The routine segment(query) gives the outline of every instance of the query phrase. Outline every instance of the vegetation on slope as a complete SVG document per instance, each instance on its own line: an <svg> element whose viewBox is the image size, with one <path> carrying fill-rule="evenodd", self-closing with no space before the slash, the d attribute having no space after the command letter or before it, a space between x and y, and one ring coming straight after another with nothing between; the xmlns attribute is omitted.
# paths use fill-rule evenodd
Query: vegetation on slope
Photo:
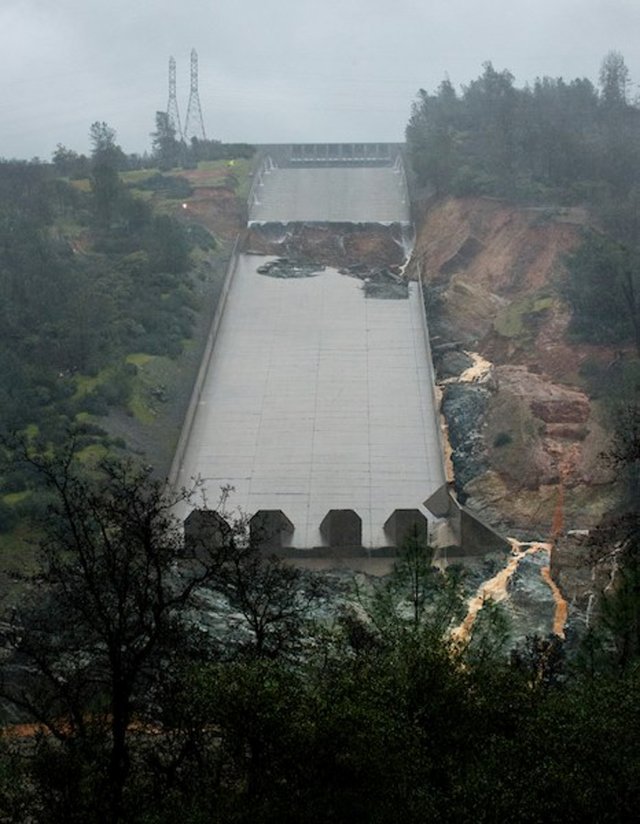
<svg viewBox="0 0 640 824"><path fill-rule="evenodd" d="M188 563L162 491L145 470L100 459L106 442L87 403L134 403L136 374L158 358L172 358L186 333L154 322L168 300L187 326L193 322L193 290L180 256L149 241L161 228L188 243L177 222L163 222L124 188L112 161L119 156L100 123L95 137L102 142L90 185L69 186L35 165L22 168L12 196L3 197L3 286L18 316L5 312L14 335L2 341L15 359L3 391L23 434L23 448L3 466L3 483L14 479L15 488L4 496L5 513L24 503L36 488L48 504L43 561L19 609L7 616L7 645L2 692L38 726L9 730L0 750L0 820L15 822L319 822L632 820L639 802L638 666L640 650L636 520L615 522L603 541L623 563L623 582L606 595L601 628L590 636L572 666L565 664L557 641L535 638L506 661L499 613L483 609L470 645L452 643L450 630L463 612L455 573L432 570L428 548L411 545L389 582L382 582L372 597L328 626L310 627L297 598L307 584L299 574L259 555L242 541ZM508 110L496 105L500 128L487 129L468 157L482 164L465 179L501 195L520 183L500 161L514 157ZM192 596L207 585L207 604L225 599L248 630L239 644L203 631ZM638 419L631 417L619 431L628 435L613 446L616 465L637 480ZM57 460L54 449L71 421L76 424L75 460ZM547 310L542 304L503 317L503 331L520 335L523 315ZM569 192L549 156L540 173L544 185ZM166 191L184 197L185 186L154 178L146 192ZM152 313L137 290L139 281L158 291ZM91 312L81 324L84 302L71 299L84 283ZM621 89L614 84L600 93L613 102ZM267 644L256 630L268 617ZM59 312L75 326L56 325Z"/></svg>
<svg viewBox="0 0 640 824"><path fill-rule="evenodd" d="M631 195L640 183L637 139L640 128L640 117L637 108L629 102L629 74L621 54L612 51L605 57L601 69L599 90L587 79L538 78L533 85L518 89L514 84L514 76L507 70L497 71L491 63L485 63L482 75L464 87L460 96L448 80L443 81L434 95L421 89L407 128L407 140L413 168L419 183L432 185L439 194L482 194L556 203L580 203L587 200L613 205L620 194Z"/></svg>
<svg viewBox="0 0 640 824"><path fill-rule="evenodd" d="M194 333L203 336L228 253L226 236L221 244L182 207L198 199L198 181L158 173L157 169L121 171L134 163L117 144L115 133L105 122L91 126L93 153L88 160L58 146L53 164L0 162L0 433L4 438L18 434L33 443L55 448L74 429L83 440L85 462L91 463L112 448L145 449L161 472L166 472L180 424L180 397L190 392L189 374L195 374L200 346L192 341ZM46 504L29 475L10 466L1 474L0 541L6 556L16 559L15 551L31 533L25 524ZM189 173L227 185L231 198L247 175L246 160L230 165L227 161L208 162L207 168ZM172 421L153 429L161 409ZM83 180L59 176L62 172L88 175Z"/></svg>
<svg viewBox="0 0 640 824"><path fill-rule="evenodd" d="M426 218L438 228L418 249L441 330L450 322L454 338L461 336L498 364L490 409L497 418L488 422L484 433L493 438L492 473L502 481L511 474L511 484L483 483L482 468L464 467L474 477L473 495L509 510L511 500L524 497L523 486L530 484L538 510L546 510L543 526L550 530L552 509L541 493L557 487L563 492L565 525L594 525L586 519L597 514L601 521L588 540L593 575L589 609L599 595L600 627L606 638L603 647L620 661L636 660L639 648L638 615L638 529L640 325L639 139L640 109L629 97L629 76L622 55L612 51L602 63L599 90L586 80L538 79L532 88L516 89L511 74L486 63L482 76L457 93L446 80L434 95L421 91L406 132L415 179L432 194L467 196L461 200L442 199ZM514 435L515 409L544 416L518 440ZM577 492L591 483L605 493L595 508ZM455 316L465 289L474 297L465 316ZM563 384L581 382L590 399L567 391ZM567 537L561 563L570 566L573 545ZM482 439L479 426L467 421L472 444ZM611 440L594 451L590 441L600 432ZM602 652L602 641L588 637L585 646ZM553 449L541 453L540 433ZM519 227L528 220L529 228L523 242ZM545 403L555 396L558 415ZM490 195L482 201L469 195ZM544 265L532 266L538 255Z"/></svg>
<svg viewBox="0 0 640 824"><path fill-rule="evenodd" d="M572 308L571 331L581 340L609 343L632 343L640 354L639 208L640 200L640 109L629 97L630 75L620 52L609 52L602 62L598 89L587 79L538 78L532 86L517 88L509 70L498 71L488 62L482 74L457 93L448 80L443 81L434 95L421 89L406 130L411 166L418 185L431 188L438 195L491 195L527 203L587 206L599 230L586 233L583 247L567 258L568 280L562 292Z"/></svg>
<svg viewBox="0 0 640 824"><path fill-rule="evenodd" d="M44 476L52 497L41 572L11 619L0 693L27 723L7 728L0 750L0 820L17 822L259 822L456 821L616 821L632 819L638 804L638 646L621 649L620 621L608 623L607 633L592 637L572 666L565 663L558 640L533 638L507 659L500 612L483 609L468 640L460 641L451 632L464 615L459 571L433 569L428 546L409 540L392 576L330 622L311 623L308 606L324 595L313 580L269 557L247 542L243 520L233 522L230 540L223 548L198 544L196 559L187 560L164 488L128 463L103 462L101 479L88 477L69 452L53 458L23 451L21 459ZM212 602L234 615L235 631L211 632L201 609ZM640 614L636 593L632 615Z"/></svg>

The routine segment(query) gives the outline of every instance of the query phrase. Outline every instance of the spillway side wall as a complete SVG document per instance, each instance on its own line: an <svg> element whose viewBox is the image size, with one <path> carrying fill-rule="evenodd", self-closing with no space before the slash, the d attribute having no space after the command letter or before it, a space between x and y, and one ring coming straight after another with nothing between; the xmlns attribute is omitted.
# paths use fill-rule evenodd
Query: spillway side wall
<svg viewBox="0 0 640 824"><path fill-rule="evenodd" d="M429 334L421 268L419 261L417 268L418 276L417 287L423 333L425 342L426 354L430 377L429 383L432 399L432 408L436 417L436 430L440 456L443 468L443 472L446 478L445 459L445 450L442 429L440 423L440 409L439 402L436 391L435 372Z"/></svg>
<svg viewBox="0 0 640 824"><path fill-rule="evenodd" d="M208 372L209 366L228 297L238 264L238 250L241 236L237 236L235 241L227 268L223 285L211 324L201 362L195 381L170 469L168 479L169 489L176 489L179 480L186 449L190 438L204 383ZM183 485L185 479L180 479Z"/></svg>

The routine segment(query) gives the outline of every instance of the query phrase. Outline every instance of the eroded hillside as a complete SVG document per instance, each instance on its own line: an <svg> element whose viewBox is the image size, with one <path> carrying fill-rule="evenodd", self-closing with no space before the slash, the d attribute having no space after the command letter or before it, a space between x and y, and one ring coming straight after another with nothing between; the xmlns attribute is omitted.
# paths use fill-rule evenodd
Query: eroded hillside
<svg viewBox="0 0 640 824"><path fill-rule="evenodd" d="M443 394L442 408L448 425L458 495L493 524L527 535L549 536L562 485L564 526L569 529L591 527L611 505L615 493L611 475L600 457L607 440L603 410L587 393L581 374L591 364L607 365L617 354L606 347L577 344L568 337L569 311L559 295L564 256L579 244L587 216L581 209L521 208L488 198L447 199L433 204L420 224L410 274L423 278L433 350ZM481 355L490 365L460 379L473 360L469 353Z"/></svg>

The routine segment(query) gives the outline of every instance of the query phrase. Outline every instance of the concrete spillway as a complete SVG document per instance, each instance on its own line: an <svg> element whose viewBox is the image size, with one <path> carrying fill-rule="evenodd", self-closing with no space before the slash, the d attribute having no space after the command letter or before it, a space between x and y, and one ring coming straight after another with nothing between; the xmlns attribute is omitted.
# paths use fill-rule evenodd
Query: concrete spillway
<svg viewBox="0 0 640 824"><path fill-rule="evenodd" d="M408 199L402 166L398 165L380 167L272 168L265 170L253 192L249 213L249 223L332 222L375 223L385 224L410 222Z"/></svg>
<svg viewBox="0 0 640 824"><path fill-rule="evenodd" d="M252 537L263 546L300 551L314 549L379 550L400 545L407 530L424 529L428 514L423 502L441 519L449 511L424 307L418 284L405 285L382 273L365 289L362 279L321 266L311 273L280 263L277 271L264 271L267 257L237 253L232 260L210 339L172 469L172 483L187 486L193 478L203 479L207 506L215 509L222 487L235 488L226 506L253 516ZM274 147L273 155L266 153L255 173L249 197L249 224L322 224L320 234L332 235L331 224L341 224L335 237L342 239L346 223L405 225L410 223L406 182L398 148L343 144L337 146ZM288 257L303 253L317 261L325 246L306 248L294 232L286 233ZM191 537L215 521L216 514L197 512L184 526ZM366 256L384 247L363 242L357 255ZM340 251L327 244L327 259L340 258Z"/></svg>
<svg viewBox="0 0 640 824"><path fill-rule="evenodd" d="M389 545L382 526L395 508L421 508L421 503L445 482L432 395L432 376L417 285L411 285L408 299L366 299L361 281L329 269L313 277L280 279L256 273L264 258L241 254L237 259L233 279L177 480L185 485L191 477L201 476L206 486L209 506L215 507L221 485L232 484L236 489L229 503L251 514L262 509L282 509L296 528L286 541L297 548L310 548L324 545L319 526L329 509L354 509L362 519L362 546L371 548Z"/></svg>

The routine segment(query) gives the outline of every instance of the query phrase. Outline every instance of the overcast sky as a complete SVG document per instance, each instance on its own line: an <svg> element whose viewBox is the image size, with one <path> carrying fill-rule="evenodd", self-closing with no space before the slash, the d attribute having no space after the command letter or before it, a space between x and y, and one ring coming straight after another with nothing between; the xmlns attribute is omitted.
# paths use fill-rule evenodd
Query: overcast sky
<svg viewBox="0 0 640 824"><path fill-rule="evenodd" d="M148 150L156 112L167 108L167 61L172 54L177 62L177 90L181 118L185 117L189 93L189 59L192 46L199 54L199 91L208 137L228 141L267 142L401 141L415 91L421 87L434 91L446 73L457 88L480 74L483 61L491 60L497 69L509 68L519 86L540 76L587 77L596 82L602 57L613 48L624 53L636 95L640 78L640 0L333 0L51 0L0 0L0 157L49 158L57 143L86 153L89 125L103 119L116 129L119 142L127 153Z"/></svg>

